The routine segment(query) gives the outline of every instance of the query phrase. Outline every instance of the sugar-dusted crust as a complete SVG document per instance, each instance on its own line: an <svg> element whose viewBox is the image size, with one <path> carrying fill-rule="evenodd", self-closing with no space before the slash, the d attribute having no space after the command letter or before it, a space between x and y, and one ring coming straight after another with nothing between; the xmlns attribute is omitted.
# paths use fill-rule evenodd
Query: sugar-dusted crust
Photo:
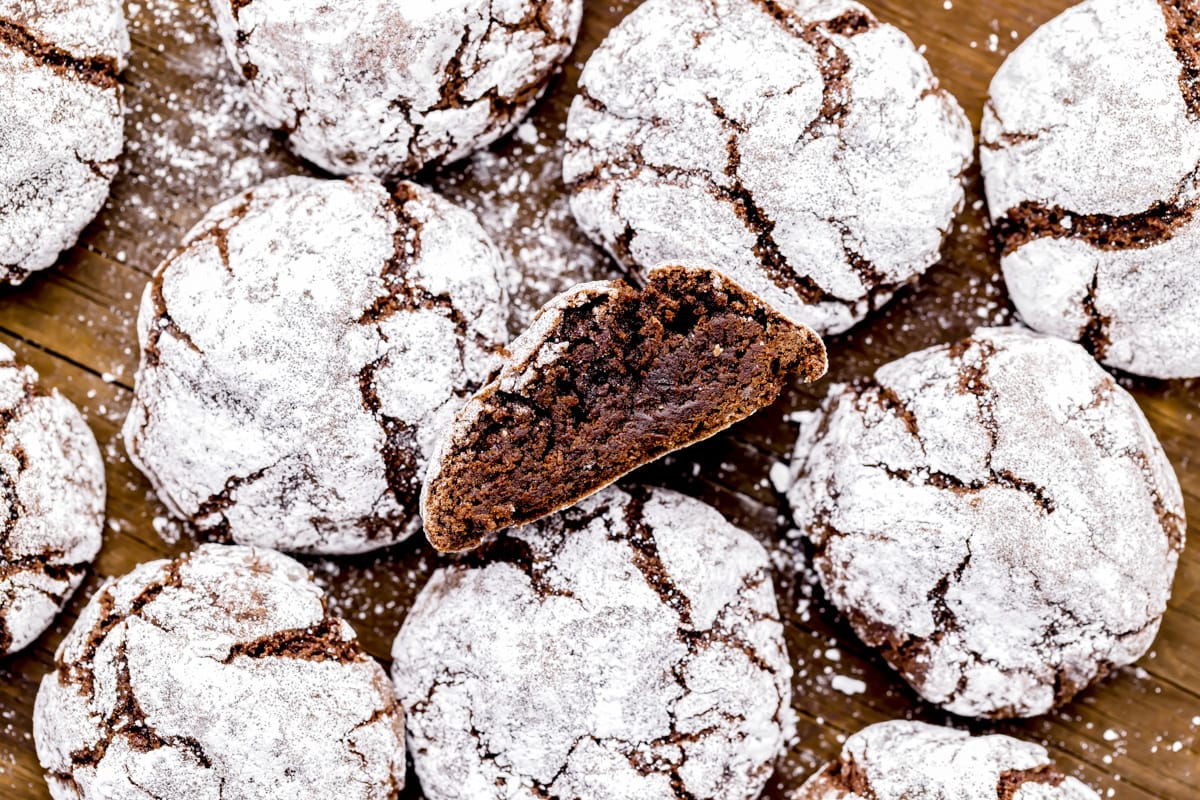
<svg viewBox="0 0 1200 800"><path fill-rule="evenodd" d="M1114 668L1135 661L1151 646L1167 603L1186 527L1180 486L1151 428L1133 398L1076 344L1017 328L980 329L968 340L915 353L879 368L871 379L832 388L814 423L800 435L792 466L797 479L789 493L795 519L815 547L815 563L826 593L864 641L876 648L924 698L957 714L976 717L1033 716L1063 703Z"/></svg>
<svg viewBox="0 0 1200 800"><path fill-rule="evenodd" d="M123 146L122 91L117 79L130 45L120 0L0 0L0 150L4 153L0 177L0 281L19 285L31 272L52 266L61 251L69 248L104 204Z"/></svg>
<svg viewBox="0 0 1200 800"><path fill-rule="evenodd" d="M864 6L845 0L647 0L618 25L589 59L569 113L564 178L573 193L572 208L583 229L628 267L651 267L665 260L688 259L720 265L730 277L795 320L828 334L848 329L937 260L941 242L964 198L961 175L973 159L973 136L967 119L953 98L939 87L926 62L902 31L878 22Z"/></svg>
<svg viewBox="0 0 1200 800"><path fill-rule="evenodd" d="M700 267L663 265L650 270L646 287L638 289L620 281L582 284L552 300L517 340L500 372L467 403L439 443L422 491L422 514L428 539L440 550L463 550L476 546L488 532L536 519L579 501L641 465L714 434L770 404L793 379L814 380L826 372L826 351L819 337L807 327L793 324L716 271Z"/></svg>
<svg viewBox="0 0 1200 800"><path fill-rule="evenodd" d="M425 166L446 164L492 142L515 127L545 89L556 68L570 55L581 20L583 0L367 0L350 4L327 3L320 0L210 0L229 57L246 79L247 96L262 121L285 131L295 152L336 174L370 173L385 177L409 176Z"/></svg>
<svg viewBox="0 0 1200 800"><path fill-rule="evenodd" d="M1044 25L1011 54L993 79L981 129L981 158L989 206L1003 249L1002 265L1009 292L1023 320L1039 331L1082 342L1101 362L1138 374L1162 378L1200 376L1200 286L1193 278L1194 253L1200 246L1200 222L1195 213L1200 201L1200 7L1192 0L1085 0Z"/></svg>
<svg viewBox="0 0 1200 800"><path fill-rule="evenodd" d="M17 363L11 350L0 344L0 656L25 648L50 625L56 614L79 585L101 545L105 503L104 464L94 436L74 405L56 391L45 393L38 388L38 376L32 368Z"/></svg>
<svg viewBox="0 0 1200 800"><path fill-rule="evenodd" d="M592 800L745 800L759 796L786 737L791 673L766 553L754 539L702 503L663 489L609 488L577 506L537 524L509 531L435 574L419 596L393 647L393 677L408 718L411 749L423 789L429 800L486 800L490 798L588 798Z"/></svg>
<svg viewBox="0 0 1200 800"><path fill-rule="evenodd" d="M384 670L360 647L350 626L327 612L323 595L301 564L273 551L236 546L205 545L176 560L145 563L123 578L108 581L98 590L56 652L56 670L42 680L34 711L34 740L54 800L102 800L139 797L209 800L301 800L318 797L348 800L396 800L403 785L405 768L403 716Z"/></svg>
<svg viewBox="0 0 1200 800"><path fill-rule="evenodd" d="M1075 778L1067 777L1050 760L1045 747L1002 735L971 736L968 732L910 721L897 720L869 725L846 740L839 758L820 769L792 796L792 800L948 800L952 798L986 800L1100 800L1098 795Z"/></svg>
<svg viewBox="0 0 1200 800"><path fill-rule="evenodd" d="M502 259L473 216L416 184L403 183L391 194L373 177L331 181L294 177L268 182L212 209L157 272L144 294L138 321L142 355L133 404L124 431L128 451L173 513L211 534L284 550L333 553L358 552L393 543L417 531L419 484L435 439L466 397L486 380L505 335L506 298L500 283Z"/></svg>

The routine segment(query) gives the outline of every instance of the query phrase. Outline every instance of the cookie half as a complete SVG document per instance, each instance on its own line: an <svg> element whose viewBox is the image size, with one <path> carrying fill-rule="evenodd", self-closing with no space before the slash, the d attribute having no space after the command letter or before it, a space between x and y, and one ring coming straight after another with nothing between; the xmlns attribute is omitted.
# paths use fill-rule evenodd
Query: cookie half
<svg viewBox="0 0 1200 800"><path fill-rule="evenodd" d="M812 382L826 372L825 346L812 330L791 322L717 271L699 267L663 266L651 270L644 289L621 282L585 283L557 297L541 310L529 329L515 341L503 369L466 404L437 448L422 491L422 515L428 539L440 550L469 550L491 531L531 521L576 502L645 463L714 434L770 404L794 378Z"/></svg>

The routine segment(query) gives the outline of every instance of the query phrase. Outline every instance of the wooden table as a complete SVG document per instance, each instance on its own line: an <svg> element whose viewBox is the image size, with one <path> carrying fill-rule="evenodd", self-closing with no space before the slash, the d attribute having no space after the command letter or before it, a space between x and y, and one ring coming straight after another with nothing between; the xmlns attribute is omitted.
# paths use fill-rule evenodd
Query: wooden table
<svg viewBox="0 0 1200 800"><path fill-rule="evenodd" d="M145 480L129 463L117 433L130 399L137 354L134 322L138 298L149 273L210 204L266 177L307 170L269 132L254 125L240 99L238 81L221 54L205 1L145 0L128 4L134 57L123 77L128 108L126 156L106 209L59 265L0 295L0 337L86 412L105 453L109 486L107 536L94 572L54 628L24 653L0 662L0 798L48 798L31 741L31 713L38 680L50 668L53 649L103 576L122 575L139 562L186 551L194 541L169 522ZM644 470L642 477L701 497L762 538L778 555L781 606L788 621L788 644L796 666L795 694L798 734L764 796L785 799L848 735L871 722L906 716L953 721L918 701L882 662L869 654L821 600L797 547L784 541L788 526L780 497L768 481L769 467L787 456L796 431L791 412L812 408L831 380L851 378L905 353L964 335L978 324L1011 319L995 257L988 245L977 175L972 177L967 204L942 260L915 289L850 333L830 340L831 377L795 393L730 432ZM1200 785L1200 554L1194 546L1182 558L1170 607L1153 650L1137 667L1126 668L1061 711L1034 720L1000 725L969 724L975 731L998 730L1044 742L1063 766L1108 796L1134 799L1195 797ZM517 136L430 180L455 200L478 210L494 237L513 257L519 301L513 327L518 329L531 307L583 277L610 274L614 268L573 228L557 174L562 124L582 63L610 26L637 4L632 0L588 0L584 29L573 61ZM924 45L935 71L977 124L988 81L1004 56L1037 26L1070 4L1065 0L876 0L875 11ZM384 661L405 611L439 557L421 540L369 556L309 563L371 652ZM1125 381L1145 410L1179 473L1192 519L1200 519L1200 464L1192 464L1200 382ZM865 692L847 695L830 687L838 674L865 682ZM421 798L414 778L404 798Z"/></svg>

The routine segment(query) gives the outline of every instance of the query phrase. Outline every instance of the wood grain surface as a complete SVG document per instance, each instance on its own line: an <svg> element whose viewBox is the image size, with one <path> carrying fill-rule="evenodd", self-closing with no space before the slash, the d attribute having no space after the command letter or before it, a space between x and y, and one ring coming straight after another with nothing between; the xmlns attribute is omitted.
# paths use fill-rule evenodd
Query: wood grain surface
<svg viewBox="0 0 1200 800"><path fill-rule="evenodd" d="M965 335L979 323L1005 322L1012 317L983 223L983 203L976 176L972 178L967 204L940 263L914 288L849 334L830 339L831 377L789 394L773 407L725 434L643 470L639 477L702 497L761 538L777 554L780 597L796 672L794 705L799 731L764 796L785 799L848 735L867 724L895 717L914 717L1018 735L1045 743L1060 764L1110 798L1191 798L1200 795L1200 547L1185 552L1161 632L1152 652L1053 715L999 726L955 720L921 703L886 666L863 647L822 601L797 547L787 542L787 516L767 476L772 465L785 458L796 435L790 412L813 408L831 381L852 378L908 352ZM195 541L170 523L147 483L129 463L117 433L130 399L138 352L134 326L138 298L148 275L210 204L265 178L292 172L314 172L286 153L271 132L255 126L240 98L238 80L223 58L204 2L147 0L127 4L134 50L125 76L127 152L106 209L55 269L32 277L24 286L0 292L0 338L85 411L106 456L109 491L106 539L93 573L53 628L24 653L0 662L0 799L48 798L31 741L31 715L37 683L50 668L54 648L102 577L124 574L137 563L186 551ZM521 132L461 165L421 178L477 212L512 261L518 301L512 325L518 329L532 307L567 285L615 270L573 227L558 178L562 124L582 63L607 31L637 3L587 0L584 27L575 56ZM1036 27L1069 5L1065 0L874 0L874 10L923 45L936 73L978 124L988 82L1005 55ZM414 540L386 551L354 559L307 560L370 651L384 662L407 608L439 558L423 541ZM1200 383L1121 380L1140 401L1180 476L1191 518L1200 520L1200 464L1193 464ZM837 674L863 681L866 691L847 695L830 687ZM404 798L422 797L413 778Z"/></svg>

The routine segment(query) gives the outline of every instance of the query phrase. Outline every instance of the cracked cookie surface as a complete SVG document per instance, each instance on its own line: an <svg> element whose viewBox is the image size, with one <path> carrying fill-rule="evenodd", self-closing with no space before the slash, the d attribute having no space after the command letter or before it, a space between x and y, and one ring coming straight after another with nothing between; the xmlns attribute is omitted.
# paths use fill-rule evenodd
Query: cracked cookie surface
<svg viewBox="0 0 1200 800"><path fill-rule="evenodd" d="M1192 275L1193 254L1200 245L1200 182L1200 4L1194 0L1087 0L1042 26L1008 57L992 81L981 129L981 160L989 209L1003 250L1002 266L1009 293L1024 322L1042 332L1081 342L1103 363L1137 374L1161 378L1200 376L1200 289Z"/></svg>
<svg viewBox="0 0 1200 800"><path fill-rule="evenodd" d="M945 800L952 798L986 800L1100 800L1098 795L1078 780L1067 776L1051 763L1045 747L1002 735L973 736L963 731L918 722L897 720L870 725L846 739L839 758L825 765L793 796L793 800Z"/></svg>
<svg viewBox="0 0 1200 800"><path fill-rule="evenodd" d="M393 647L393 677L407 716L412 753L424 793L432 800L482 800L486 798L587 798L591 800L741 800L759 796L787 734L791 673L766 552L753 538L698 501L661 489L612 487L539 524L511 530L435 574L419 596Z"/></svg>
<svg viewBox="0 0 1200 800"><path fill-rule="evenodd" d="M516 126L540 96L573 47L582 17L582 0L373 0L345 5L313 0L211 0L219 32L231 59L246 80L247 97L263 123L284 130L292 150L334 174L369 173L388 178L410 175L426 166L450 163L496 140Z"/></svg>
<svg viewBox="0 0 1200 800"><path fill-rule="evenodd" d="M98 590L56 652L56 670L42 679L34 714L34 740L54 800L181 798L200 800L287 800L320 797L350 800L395 800L403 787L405 766L403 716L385 671L361 649L350 626L327 612L323 595L302 565L274 551L238 546L205 545L179 559L142 564L123 578L109 580Z"/></svg>
<svg viewBox="0 0 1200 800"><path fill-rule="evenodd" d="M1135 661L1151 646L1167 603L1185 532L1183 498L1173 470L1136 402L1079 345L1019 328L984 328L959 343L931 348L880 367L870 380L832 387L815 420L800 434L793 460L794 483L788 493L797 525L814 546L814 562L826 594L864 641L875 648L927 700L962 716L999 718L1037 715L1065 702L1112 669Z"/></svg>
<svg viewBox="0 0 1200 800"><path fill-rule="evenodd" d="M172 513L214 537L285 550L330 553L361 552L394 543L419 529L418 500L421 478L436 438L463 401L485 381L505 337L506 297L500 283L503 261L473 215L416 184L402 183L391 194L374 178L358 177L340 181L291 177L268 182L213 208L157 272L143 295L137 326L143 354L124 436L132 460L149 478Z"/></svg>
<svg viewBox="0 0 1200 800"><path fill-rule="evenodd" d="M101 546L106 486L103 460L93 434L75 406L56 391L45 393L38 388L38 377L34 369L16 362L14 352L0 344L0 657L26 647L51 624L58 611L79 585Z"/></svg>
<svg viewBox="0 0 1200 800"><path fill-rule="evenodd" d="M646 287L636 288L620 281L582 284L550 301L513 345L501 370L463 407L437 446L420 496L427 538L440 550L470 550L492 531L529 522L579 501L643 464L719 432L770 404L792 380L814 381L826 372L826 351L820 337L807 327L792 323L715 270L665 264L649 271Z"/></svg>
<svg viewBox="0 0 1200 800"><path fill-rule="evenodd" d="M961 175L973 159L973 136L967 119L953 98L939 87L926 62L900 30L878 22L862 5L844 0L647 0L617 26L587 62L568 120L564 178L572 193L572 208L583 229L627 267L638 268L681 259L710 263L796 321L828 334L846 330L936 262L942 241L964 199Z"/></svg>
<svg viewBox="0 0 1200 800"><path fill-rule="evenodd" d="M32 272L53 266L60 252L70 247L105 203L123 146L122 91L116 77L124 67L130 44L120 0L0 0L0 152L5 153L0 172L0 281L19 285Z"/></svg>

